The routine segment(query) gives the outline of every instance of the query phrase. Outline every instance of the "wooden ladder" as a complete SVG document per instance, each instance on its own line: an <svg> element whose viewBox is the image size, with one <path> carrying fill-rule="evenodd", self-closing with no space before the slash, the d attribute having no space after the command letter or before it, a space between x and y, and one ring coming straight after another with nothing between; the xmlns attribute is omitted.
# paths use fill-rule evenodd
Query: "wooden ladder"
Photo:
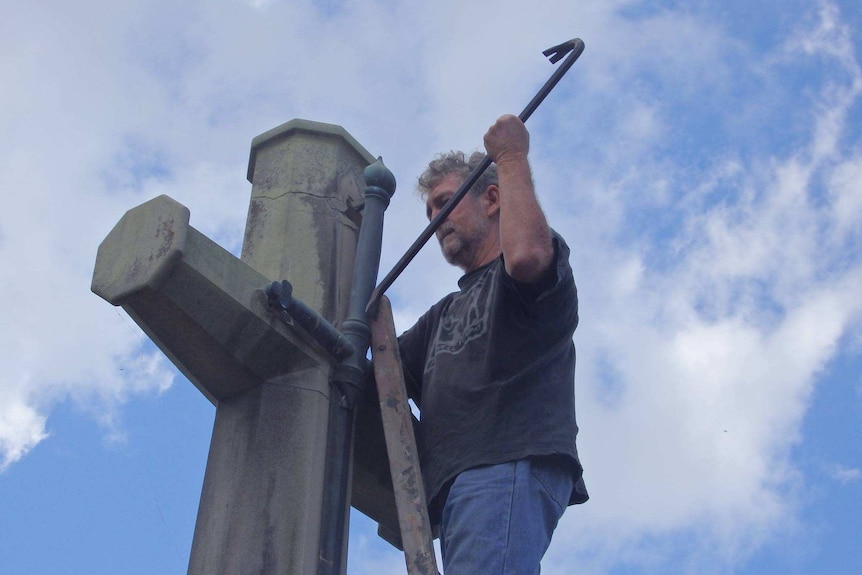
<svg viewBox="0 0 862 575"><path fill-rule="evenodd" d="M408 575L438 575L425 494L414 433L412 415L408 400L390 301L386 296L381 296L376 318L369 317L371 325L371 346L374 370L395 498L402 544L405 555Z"/></svg>

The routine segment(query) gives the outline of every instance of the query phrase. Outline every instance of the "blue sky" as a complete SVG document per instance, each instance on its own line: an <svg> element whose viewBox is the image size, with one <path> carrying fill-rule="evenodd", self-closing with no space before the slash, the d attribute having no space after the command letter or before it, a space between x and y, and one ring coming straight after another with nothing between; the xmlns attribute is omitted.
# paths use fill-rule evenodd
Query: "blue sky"
<svg viewBox="0 0 862 575"><path fill-rule="evenodd" d="M552 70L540 51L576 35L587 43L584 55L530 121L534 178L550 222L568 240L580 296L581 322L576 334L579 440L592 500L566 513L542 567L550 575L855 573L862 569L862 147L862 6L853 1L725 2L548 1L440 2L221 0L176 3L163 1L5 3L0 27L0 258L4 280L0 286L0 574L182 573L187 565L214 409L123 313L88 291L97 246L126 210L164 193L190 208L192 225L235 254L240 248L251 186L244 180L251 138L296 117L342 125L374 155L382 155L400 183L387 216L381 269L388 270L424 226L424 210L412 193L412 181L433 153L452 148L475 149L495 117L520 110ZM400 330L456 285L457 275L430 245L390 290ZM368 519L352 515L349 574L404 573L403 558L379 539Z"/></svg>

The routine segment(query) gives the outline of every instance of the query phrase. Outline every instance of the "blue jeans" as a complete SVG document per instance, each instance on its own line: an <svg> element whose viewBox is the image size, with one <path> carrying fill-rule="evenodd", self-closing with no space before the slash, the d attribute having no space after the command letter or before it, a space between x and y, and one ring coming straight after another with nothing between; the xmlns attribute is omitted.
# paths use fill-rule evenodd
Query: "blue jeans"
<svg viewBox="0 0 862 575"><path fill-rule="evenodd" d="M568 503L573 486L571 471L557 460L541 458L522 460L470 469L459 474L452 485L443 508L441 531L440 536L444 575L539 575L540 562L550 543L553 532Z"/></svg>

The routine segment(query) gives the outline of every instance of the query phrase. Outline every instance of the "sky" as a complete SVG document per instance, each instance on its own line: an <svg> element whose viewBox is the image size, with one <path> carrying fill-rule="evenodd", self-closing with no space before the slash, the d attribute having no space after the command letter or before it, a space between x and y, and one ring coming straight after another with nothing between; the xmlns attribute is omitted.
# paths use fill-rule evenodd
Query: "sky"
<svg viewBox="0 0 862 575"><path fill-rule="evenodd" d="M542 565L545 575L860 573L862 560L862 5L852 0L641 2L632 0L458 1L99 0L3 2L0 23L0 396L0 574L182 573L186 571L215 409L123 313L89 291L97 246L126 210L164 193L191 209L191 226L238 255L251 191L245 177L251 139L295 117L341 125L374 155L382 155L399 182L387 215L381 269L387 272L424 227L424 208L414 193L415 178L435 152L479 149L485 129L502 113L518 113L553 70L541 50L577 36L585 40L585 53L529 122L535 187L551 224L568 242L580 299L576 385L580 451L592 500L565 513ZM390 290L399 331L455 286L458 275L429 244ZM374 524L355 511L351 519L349 575L404 574L403 556L377 537Z"/></svg>

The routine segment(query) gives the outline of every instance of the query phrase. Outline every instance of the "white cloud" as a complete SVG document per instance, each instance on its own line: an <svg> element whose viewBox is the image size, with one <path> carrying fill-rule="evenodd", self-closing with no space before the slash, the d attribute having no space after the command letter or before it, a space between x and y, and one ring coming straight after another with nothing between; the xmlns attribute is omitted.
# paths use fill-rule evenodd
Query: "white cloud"
<svg viewBox="0 0 862 575"><path fill-rule="evenodd" d="M842 465L836 465L831 471L832 478L841 483L846 484L859 481L862 476L862 470L855 468L849 468Z"/></svg>
<svg viewBox="0 0 862 575"><path fill-rule="evenodd" d="M0 472L4 471L8 466L17 461L27 452L49 436L45 428L45 422L46 418L25 402L18 401L17 398L7 398L0 409Z"/></svg>
<svg viewBox="0 0 862 575"><path fill-rule="evenodd" d="M849 29L837 23L815 53L841 65L840 73L828 76L817 93L809 93L809 137L785 155L719 156L712 168L693 172L682 154L675 163L647 150L673 129L674 113L664 109L653 119L665 126L617 141L615 137L628 131L622 115L606 135L608 157L628 158L634 166L620 176L605 165L579 165L549 183L562 188L565 181L590 183L568 203L555 197L552 210L573 246L582 303L582 323L576 336L579 352L578 385L582 451L594 502L571 512L548 561L564 564L573 545L588 558L600 547L599 559L664 564L660 571L723 572L792 523L799 504L795 495L803 480L789 459L818 376L835 355L842 335L859 327L862 268L858 256L858 218L853 217L857 193L858 147L846 117L859 102L858 67L846 45ZM705 549L695 566L669 568L668 557L693 556L669 543L678 532L694 533ZM661 218L681 218L681 225L649 238L629 231L645 213ZM653 204L637 196L649 192L655 179L672 201ZM647 549L670 546L652 555ZM769 54L760 57L780 66ZM666 76L680 70L671 65Z"/></svg>

